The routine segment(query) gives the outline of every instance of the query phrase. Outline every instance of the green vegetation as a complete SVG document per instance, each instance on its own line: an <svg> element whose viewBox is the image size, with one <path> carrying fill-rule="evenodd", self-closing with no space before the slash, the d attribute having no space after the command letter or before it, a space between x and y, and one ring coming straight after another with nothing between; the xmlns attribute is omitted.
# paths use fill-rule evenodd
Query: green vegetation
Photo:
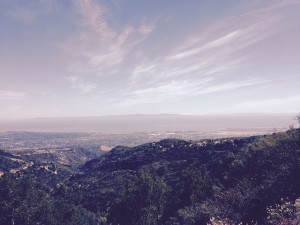
<svg viewBox="0 0 300 225"><path fill-rule="evenodd" d="M0 172L7 172L13 169L17 168L23 165L22 164L19 160L21 158L15 156L0 149Z"/></svg>
<svg viewBox="0 0 300 225"><path fill-rule="evenodd" d="M101 220L91 213L81 207L71 205L61 200L54 199L47 193L41 190L33 179L27 176L24 176L17 179L9 173L0 179L0 197L1 201L0 208L0 224L6 225L7 224L18 224L22 225L29 224L52 224L50 225L70 224L74 225L81 224L99 224Z"/></svg>
<svg viewBox="0 0 300 225"><path fill-rule="evenodd" d="M215 140L205 140L197 142L168 139L131 148L119 146L102 156L88 162L72 174L67 169L59 168L55 165L35 164L30 167L15 174L7 173L0 178L0 224L8 225L39 224L101 224L105 225L112 224L130 225L135 224L151 225L160 224L174 225L187 224L296 224L300 221L299 210L300 184L300 160L299 129L291 129L287 132L257 137Z"/></svg>

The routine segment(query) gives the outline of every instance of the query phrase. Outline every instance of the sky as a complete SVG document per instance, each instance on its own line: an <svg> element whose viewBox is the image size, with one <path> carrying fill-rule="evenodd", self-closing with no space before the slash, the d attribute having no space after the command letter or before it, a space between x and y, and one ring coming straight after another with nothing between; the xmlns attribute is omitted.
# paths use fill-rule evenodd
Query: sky
<svg viewBox="0 0 300 225"><path fill-rule="evenodd" d="M0 0L0 119L47 117L65 117L140 114L179 114L192 115L246 113L298 113L300 109L300 0L228 0L224 1L212 0L72 0Z"/></svg>

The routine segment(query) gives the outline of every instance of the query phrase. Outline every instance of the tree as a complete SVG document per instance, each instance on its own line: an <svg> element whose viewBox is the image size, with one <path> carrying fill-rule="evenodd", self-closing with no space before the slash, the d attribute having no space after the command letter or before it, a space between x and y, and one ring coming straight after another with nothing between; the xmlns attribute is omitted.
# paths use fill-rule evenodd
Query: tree
<svg viewBox="0 0 300 225"><path fill-rule="evenodd" d="M125 225L138 224L149 225L160 224L162 216L164 213L167 201L167 196L169 189L169 187L162 178L159 177L146 172L140 172L137 176L135 180L129 183L127 190L120 202L112 206L110 214L108 218L108 222L114 224L121 224Z"/></svg>
<svg viewBox="0 0 300 225"><path fill-rule="evenodd" d="M299 126L300 124L300 112L296 117L297 122L298 120Z"/></svg>
<svg viewBox="0 0 300 225"><path fill-rule="evenodd" d="M291 225L300 223L300 197L293 202L286 200L284 202L283 198L281 204L277 204L273 207L268 207L267 211L268 215L267 220L267 224L291 224Z"/></svg>

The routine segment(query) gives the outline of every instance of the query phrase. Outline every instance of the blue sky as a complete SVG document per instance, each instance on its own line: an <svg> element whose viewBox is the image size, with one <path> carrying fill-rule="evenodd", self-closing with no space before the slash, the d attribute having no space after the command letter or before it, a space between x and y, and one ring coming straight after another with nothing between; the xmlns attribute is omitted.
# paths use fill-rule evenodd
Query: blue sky
<svg viewBox="0 0 300 225"><path fill-rule="evenodd" d="M148 0L18 0L0 0L0 118L17 118L75 116L92 116L126 114L159 114L163 113L180 114L266 113L300 112L300 0L236 1L235 0L221 1L214 0L206 1L193 0L189 1L175 0L152 1Z"/></svg>

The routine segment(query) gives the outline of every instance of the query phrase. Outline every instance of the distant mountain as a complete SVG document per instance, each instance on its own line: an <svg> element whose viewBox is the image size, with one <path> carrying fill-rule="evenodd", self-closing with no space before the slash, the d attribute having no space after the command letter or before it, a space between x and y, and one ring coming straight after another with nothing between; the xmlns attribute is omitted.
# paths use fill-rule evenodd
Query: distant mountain
<svg viewBox="0 0 300 225"><path fill-rule="evenodd" d="M160 114L158 115L127 115L115 116L60 118L47 118L25 119L4 121L0 121L0 131L31 131L54 132L92 132L115 133L149 132L154 131L159 131L163 132L168 131L205 131L228 128L288 128L289 125L297 123L292 119L296 116L293 114L239 114L217 115L186 115Z"/></svg>

